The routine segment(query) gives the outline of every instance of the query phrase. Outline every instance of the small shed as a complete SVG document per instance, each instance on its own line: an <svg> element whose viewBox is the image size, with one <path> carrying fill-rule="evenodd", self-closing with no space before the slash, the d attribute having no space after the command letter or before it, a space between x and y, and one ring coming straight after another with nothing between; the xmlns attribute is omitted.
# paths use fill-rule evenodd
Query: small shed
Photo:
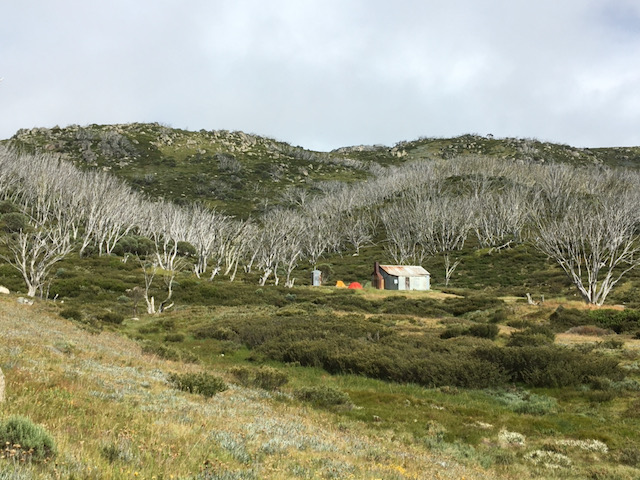
<svg viewBox="0 0 640 480"><path fill-rule="evenodd" d="M372 277L372 285L379 289L392 290L430 290L430 273L421 266L387 265L381 265L376 262L374 266L374 271Z"/></svg>
<svg viewBox="0 0 640 480"><path fill-rule="evenodd" d="M311 272L311 285L314 286L320 286L322 283L322 273L321 271L316 269Z"/></svg>

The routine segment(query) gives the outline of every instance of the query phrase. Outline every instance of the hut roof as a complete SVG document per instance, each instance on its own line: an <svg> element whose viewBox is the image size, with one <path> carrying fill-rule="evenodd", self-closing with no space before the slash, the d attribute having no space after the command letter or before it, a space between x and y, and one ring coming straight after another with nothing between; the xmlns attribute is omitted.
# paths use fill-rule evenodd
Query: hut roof
<svg viewBox="0 0 640 480"><path fill-rule="evenodd" d="M393 276L404 277L412 277L429 275L431 274L421 266L413 266L391 265L380 265L380 269L384 270L388 274Z"/></svg>

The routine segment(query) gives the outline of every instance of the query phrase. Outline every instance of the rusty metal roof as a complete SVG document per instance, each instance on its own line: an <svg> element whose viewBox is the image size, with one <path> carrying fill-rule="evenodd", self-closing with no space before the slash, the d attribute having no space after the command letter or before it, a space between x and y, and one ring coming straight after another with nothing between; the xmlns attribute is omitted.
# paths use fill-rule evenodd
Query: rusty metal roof
<svg viewBox="0 0 640 480"><path fill-rule="evenodd" d="M380 268L388 274L393 276L404 277L412 277L430 275L422 266L414 266L392 265L380 265Z"/></svg>

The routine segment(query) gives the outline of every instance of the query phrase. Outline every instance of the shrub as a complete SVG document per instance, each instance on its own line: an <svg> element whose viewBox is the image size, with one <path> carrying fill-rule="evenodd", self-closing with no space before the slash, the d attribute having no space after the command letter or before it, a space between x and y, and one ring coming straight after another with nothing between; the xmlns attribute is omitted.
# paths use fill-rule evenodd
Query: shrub
<svg viewBox="0 0 640 480"><path fill-rule="evenodd" d="M199 373L185 373L183 374L173 373L169 375L168 379L177 389L191 393L200 394L206 397L211 397L220 392L224 391L228 388L225 382L220 378L205 372Z"/></svg>
<svg viewBox="0 0 640 480"><path fill-rule="evenodd" d="M552 343L555 339L555 334L552 329L547 326L543 325L529 325L524 331L529 334L542 335L548 338Z"/></svg>
<svg viewBox="0 0 640 480"><path fill-rule="evenodd" d="M459 325L454 325L449 327L439 335L441 339L446 339L453 338L461 336L465 334L466 330L463 326Z"/></svg>
<svg viewBox="0 0 640 480"><path fill-rule="evenodd" d="M108 323L118 325L122 324L124 320L124 316L121 314L114 312L105 312L105 313L98 315L98 319L105 323Z"/></svg>
<svg viewBox="0 0 640 480"><path fill-rule="evenodd" d="M468 334L475 337L491 339L491 340L495 339L498 335L499 331L499 327L494 324L476 324L469 327Z"/></svg>
<svg viewBox="0 0 640 480"><path fill-rule="evenodd" d="M488 393L493 396L496 400L515 413L537 415L542 415L557 412L557 402L555 398L545 396L532 393L525 390L513 389L511 390L505 390L489 391Z"/></svg>
<svg viewBox="0 0 640 480"><path fill-rule="evenodd" d="M286 374L274 368L266 366L263 366L256 370L253 382L255 386L267 390L275 390L286 384L288 382L288 378Z"/></svg>
<svg viewBox="0 0 640 480"><path fill-rule="evenodd" d="M551 315L549 319L552 328L557 332L561 332L573 327L585 325L593 323L589 317L588 312L575 309L570 309L559 306Z"/></svg>
<svg viewBox="0 0 640 480"><path fill-rule="evenodd" d="M621 449L616 455L617 459L620 463L634 467L640 467L640 449L635 446L629 446Z"/></svg>
<svg viewBox="0 0 640 480"><path fill-rule="evenodd" d="M10 212L12 213L7 213L1 216L0 222L0 226L3 231L10 233L15 233L20 231L25 230L29 227L29 222L27 217L21 213L17 212Z"/></svg>
<svg viewBox="0 0 640 480"><path fill-rule="evenodd" d="M512 333L507 344L509 346L515 347L532 346L541 346L553 344L555 336L554 332L548 327L540 325L530 325L522 331Z"/></svg>
<svg viewBox="0 0 640 480"><path fill-rule="evenodd" d="M0 423L0 440L1 444L21 452L25 460L34 460L38 461L55 456L57 452L55 443L51 435L42 427L33 423L29 418L18 416L12 416L4 422ZM14 447L18 445L21 447Z"/></svg>
<svg viewBox="0 0 640 480"><path fill-rule="evenodd" d="M625 417L637 419L640 418L640 399L636 399L630 403L624 413Z"/></svg>
<svg viewBox="0 0 640 480"><path fill-rule="evenodd" d="M75 308L66 308L61 311L59 315L64 318L67 319L81 321L83 316L81 311Z"/></svg>
<svg viewBox="0 0 640 480"><path fill-rule="evenodd" d="M491 315L489 321L492 323L503 323L507 321L508 319L508 315L506 311L502 309L498 309Z"/></svg>
<svg viewBox="0 0 640 480"><path fill-rule="evenodd" d="M0 214L5 214L13 212L18 212L19 208L12 202L8 200L2 200L4 201L0 201Z"/></svg>
<svg viewBox="0 0 640 480"><path fill-rule="evenodd" d="M546 345L537 347L530 346L514 347L499 347L479 348L474 352L478 357L488 361L504 371L509 377L512 382L521 382L534 387L557 387L574 386L586 383L591 376L600 376L609 378L613 380L620 380L623 376L623 372L619 367L616 359L594 354L585 354L578 351L553 345Z"/></svg>
<svg viewBox="0 0 640 480"><path fill-rule="evenodd" d="M177 349L173 347L149 341L145 341L142 345L142 352L146 354L151 354L169 360L191 363L198 363L198 357L191 353L186 351Z"/></svg>
<svg viewBox="0 0 640 480"><path fill-rule="evenodd" d="M299 400L308 402L318 407L328 407L344 405L350 405L350 399L348 394L336 388L328 386L313 386L309 387L303 387L294 391L294 396Z"/></svg>
<svg viewBox="0 0 640 480"><path fill-rule="evenodd" d="M521 319L512 319L514 320L510 320L505 324L513 328L523 329L532 326L532 324L530 321Z"/></svg>
<svg viewBox="0 0 640 480"><path fill-rule="evenodd" d="M599 327L612 330L616 333L622 333L636 330L640 319L640 311L632 309L623 310L605 309L586 311L571 309L566 309L561 306L550 316L550 322L556 331L563 331L573 327L596 324Z"/></svg>
<svg viewBox="0 0 640 480"><path fill-rule="evenodd" d="M176 343L184 341L185 337L186 336L182 333L170 333L166 335L165 334L164 340L167 342L174 342Z"/></svg>
<svg viewBox="0 0 640 480"><path fill-rule="evenodd" d="M212 324L213 325L206 325L195 330L193 332L194 337L198 339L205 339L210 338L218 340L233 340L238 338L238 335L230 328L216 325Z"/></svg>
<svg viewBox="0 0 640 480"><path fill-rule="evenodd" d="M482 296L468 296L470 297L456 298L448 298L443 301L441 308L455 316L460 316L470 312L481 310L487 310L493 307L497 307L504 304L501 300Z"/></svg>
<svg viewBox="0 0 640 480"><path fill-rule="evenodd" d="M237 366L230 369L230 374L242 385L247 386L251 385L251 376L252 370L247 367Z"/></svg>
<svg viewBox="0 0 640 480"><path fill-rule="evenodd" d="M547 345L554 343L547 336L540 334L533 334L525 331L523 332L513 332L510 337L507 343L507 346L512 347L524 347L526 346L535 347Z"/></svg>
<svg viewBox="0 0 640 480"><path fill-rule="evenodd" d="M588 314L595 324L603 328L610 329L619 334L637 329L640 318L640 311L631 309L625 310L601 309L592 311Z"/></svg>
<svg viewBox="0 0 640 480"><path fill-rule="evenodd" d="M266 366L263 366L257 369L253 369L246 367L239 366L231 369L230 373L237 379L239 383L245 386L251 386L264 389L265 390L277 390L288 382L288 378L286 374L274 368Z"/></svg>
<svg viewBox="0 0 640 480"><path fill-rule="evenodd" d="M612 349L610 350L622 349L624 345L624 342L613 338L602 341L596 344L596 347L600 349Z"/></svg>
<svg viewBox="0 0 640 480"><path fill-rule="evenodd" d="M605 329L592 325L585 325L583 326L573 327L569 329L566 333L578 335L591 336L603 336L611 334L613 331Z"/></svg>
<svg viewBox="0 0 640 480"><path fill-rule="evenodd" d="M138 328L138 332L141 334L151 334L158 333L160 332L160 328L156 325L149 325L145 326L142 326Z"/></svg>

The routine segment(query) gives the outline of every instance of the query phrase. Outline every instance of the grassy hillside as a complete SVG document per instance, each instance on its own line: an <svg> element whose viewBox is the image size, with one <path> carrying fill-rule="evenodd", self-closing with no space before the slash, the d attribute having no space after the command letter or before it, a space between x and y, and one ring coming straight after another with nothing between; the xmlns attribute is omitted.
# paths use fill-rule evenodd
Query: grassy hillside
<svg viewBox="0 0 640 480"><path fill-rule="evenodd" d="M160 197L182 204L198 201L232 215L243 217L262 212L270 206L281 204L288 205L301 189L311 195L325 193L332 182L359 182L371 177L378 166L400 165L410 161L433 158L450 158L468 155L517 160L531 160L541 162L564 162L576 165L604 165L640 169L640 147L585 149L527 139L485 137L474 135L465 135L449 139L431 138L399 142L394 146L362 146L341 148L331 152L315 152L280 141L256 135L222 130L194 132L170 128L159 124L127 124L123 125L95 125L48 129L42 128L22 130L5 142L28 151L42 151L58 153L83 168L96 168L106 170L128 181L136 188L154 198Z"/></svg>
<svg viewBox="0 0 640 480"><path fill-rule="evenodd" d="M318 371L301 373L297 367L284 368L293 385L278 392L240 385L229 372L231 363L218 356L210 355L198 365L172 362L144 353L139 345L115 333L90 333L52 314L48 305L21 306L12 297L0 299L1 365L7 380L7 401L0 405L0 419L19 413L44 426L56 442L59 455L47 462L20 462L20 447L8 446L0 463L1 478L73 478L94 479L155 478L195 479L380 478L495 478L493 474L478 467L462 465L446 452L428 452L385 424L374 425L357 417L371 417L371 410L343 406L315 408L291 395L303 382L340 388L357 379L330 379ZM172 372L192 372L206 371L226 379L229 388L211 398L176 390L168 380ZM140 330L155 323L129 321L128 328ZM185 313L164 320L180 324ZM405 398L400 388L395 396Z"/></svg>
<svg viewBox="0 0 640 480"><path fill-rule="evenodd" d="M426 254L423 264L432 273L432 292L386 292L369 289L373 262L393 263L382 221L374 219L370 237L357 252L349 241L327 246L315 266L323 271L324 287L309 287L313 261L301 256L292 289L268 282L260 288L261 267L248 268L255 243L244 252L236 280L221 272L211 281L210 270L196 276L197 250L179 235L189 222L160 225L144 237L140 218L108 256L92 244L81 256L76 243L90 223L78 220L74 247L53 268L33 305L17 302L26 289L23 277L7 262L18 235L64 225L65 204L41 224L29 224L30 201L39 201L44 215L78 183L48 190L46 181L27 169L21 181L36 179L23 191L5 178L8 192L1 206L0 283L13 292L0 298L0 365L7 379L7 402L0 404L0 436L13 415L44 427L58 447L42 462L28 449L8 443L0 460L0 478L155 479L328 479L517 478L634 479L640 476L640 269L628 273L609 295L606 308L586 307L560 266L535 249L532 238L482 246L473 234L452 254L460 263L445 286L445 258L439 254ZM154 123L23 130L9 142L20 151L57 153L82 169L109 171L152 199L161 197L184 206L197 202L269 228L261 214L276 206L327 205L344 182L374 186L359 197L341 196L353 210L325 209L315 226L320 236L332 234L324 223L342 214L343 228L355 228L357 216L401 201L404 188L427 189L436 184L411 183L411 176L432 174L428 169L396 169L399 190L386 174L409 162L438 158L440 167L482 156L537 165L553 162L638 168L640 149L581 149L523 139L499 139L467 135L451 139L421 139L396 145L347 147L323 154L243 132L180 131ZM454 166L440 185L452 197L472 190L477 175L460 175ZM159 304L167 294L168 279L173 277L171 307L159 314L145 314L144 288ZM170 269L150 263L175 248L178 267ZM490 178L486 199L507 186L498 176ZM303 212L301 230L310 232L313 209L291 208ZM364 284L359 292L332 287L339 280ZM597 180L603 170L594 169L584 178Z"/></svg>
<svg viewBox="0 0 640 480"><path fill-rule="evenodd" d="M83 168L96 168L106 170L128 181L136 188L154 198L159 197L182 204L198 200L211 207L221 207L226 213L244 217L251 213L260 212L268 205L282 203L283 192L301 187L307 190L319 192L319 184L335 181L356 181L368 178L367 165L350 160L347 156L308 151L279 141L242 132L210 131L189 132L170 128L156 124L115 125L22 130L11 139L12 145L31 151L42 150L61 154Z"/></svg>
<svg viewBox="0 0 640 480"><path fill-rule="evenodd" d="M185 479L238 478L378 478L401 479L446 478L637 478L639 464L636 431L640 427L636 394L640 344L630 336L596 331L557 335L556 344L583 345L577 350L620 361L627 376L625 380L594 377L584 385L536 388L511 385L482 388L428 387L377 380L351 374L329 374L323 369L305 365L305 360L283 362L275 360L279 348L295 348L295 339L306 342L304 352L314 351L313 336L330 346L352 337L353 345L388 345L391 338L404 338L407 345L421 338L437 339L457 326L465 328L483 322L479 315L495 316L499 331L496 346L533 326L549 324L565 329L561 321L595 322L577 303L564 302L575 317L552 315L559 303L550 300L541 307L486 298L480 301L437 292L406 295L378 292L341 292L303 287L286 292L272 289L261 294L241 290L234 298L228 289L215 306L180 308L172 313L127 320L118 327L104 319L95 321L59 319L56 312L69 316L70 308L64 304L36 302L33 306L17 304L15 295L0 298L0 365L7 379L7 402L0 405L0 419L20 414L45 427L57 444L56 461L19 463L20 448L7 449L0 470L8 478L181 478ZM172 374L186 375L204 372L224 380L227 389L211 397L180 391L172 381ZM448 351L460 357L470 346L485 348L493 341L464 335L439 340L441 355Z"/></svg>

